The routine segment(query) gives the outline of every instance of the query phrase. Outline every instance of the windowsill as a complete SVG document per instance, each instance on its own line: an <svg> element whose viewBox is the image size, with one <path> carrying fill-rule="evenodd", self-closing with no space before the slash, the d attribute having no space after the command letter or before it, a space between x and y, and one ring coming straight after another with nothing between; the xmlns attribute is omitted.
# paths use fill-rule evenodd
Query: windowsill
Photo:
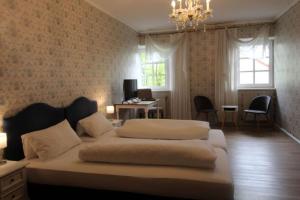
<svg viewBox="0 0 300 200"><path fill-rule="evenodd" d="M241 90L243 91L248 90L276 90L276 88L239 88L238 91Z"/></svg>
<svg viewBox="0 0 300 200"><path fill-rule="evenodd" d="M152 92L169 92L171 91L167 89L163 90L158 90L152 89Z"/></svg>

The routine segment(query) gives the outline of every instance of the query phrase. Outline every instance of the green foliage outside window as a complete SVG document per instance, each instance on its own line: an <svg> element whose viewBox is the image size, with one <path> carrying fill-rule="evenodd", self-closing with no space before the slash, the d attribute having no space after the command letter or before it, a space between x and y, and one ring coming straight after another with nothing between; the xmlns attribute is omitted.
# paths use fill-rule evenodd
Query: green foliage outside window
<svg viewBox="0 0 300 200"><path fill-rule="evenodd" d="M141 51L140 56L142 67L142 83L144 87L166 87L166 64L165 60L158 61L154 62L146 62L145 53L146 52L142 52Z"/></svg>

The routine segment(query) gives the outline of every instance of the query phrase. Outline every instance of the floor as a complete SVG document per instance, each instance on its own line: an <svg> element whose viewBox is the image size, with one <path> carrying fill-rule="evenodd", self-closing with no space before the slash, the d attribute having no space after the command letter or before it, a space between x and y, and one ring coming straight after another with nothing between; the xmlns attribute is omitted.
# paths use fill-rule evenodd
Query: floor
<svg viewBox="0 0 300 200"><path fill-rule="evenodd" d="M298 144L283 133L277 130L270 128L242 128L238 130L234 128L225 128L224 131L228 143L235 189L235 200L300 200L300 144Z"/></svg>

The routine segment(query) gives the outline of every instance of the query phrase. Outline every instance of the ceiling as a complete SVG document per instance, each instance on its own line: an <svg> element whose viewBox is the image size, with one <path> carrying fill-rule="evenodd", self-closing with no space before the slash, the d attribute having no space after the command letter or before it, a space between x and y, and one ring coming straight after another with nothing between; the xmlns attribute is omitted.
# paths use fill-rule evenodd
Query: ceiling
<svg viewBox="0 0 300 200"><path fill-rule="evenodd" d="M156 32L175 29L175 26L169 21L168 15L171 11L171 5L170 7L171 0L85 0L87 1L99 9L122 22L131 27L138 32ZM210 23L230 23L249 22L272 21L276 19L285 12L299 0L211 0L211 6L214 10L214 17L207 22Z"/></svg>

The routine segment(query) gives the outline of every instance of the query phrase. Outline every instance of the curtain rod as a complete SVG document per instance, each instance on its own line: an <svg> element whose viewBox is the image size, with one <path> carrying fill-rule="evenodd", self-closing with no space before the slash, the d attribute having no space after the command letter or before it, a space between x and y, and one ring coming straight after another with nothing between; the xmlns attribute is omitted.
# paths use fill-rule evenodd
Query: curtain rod
<svg viewBox="0 0 300 200"><path fill-rule="evenodd" d="M229 29L245 27L255 26L262 25L271 25L275 23L276 22L263 22L259 23L254 23L236 24L222 24L210 25L206 25L206 31L210 30L214 30L227 29L225 28ZM170 31L154 33L140 33L139 36L152 35L166 35L179 33L190 32L199 32L204 30L202 29L195 30L191 29L193 30L181 31Z"/></svg>

